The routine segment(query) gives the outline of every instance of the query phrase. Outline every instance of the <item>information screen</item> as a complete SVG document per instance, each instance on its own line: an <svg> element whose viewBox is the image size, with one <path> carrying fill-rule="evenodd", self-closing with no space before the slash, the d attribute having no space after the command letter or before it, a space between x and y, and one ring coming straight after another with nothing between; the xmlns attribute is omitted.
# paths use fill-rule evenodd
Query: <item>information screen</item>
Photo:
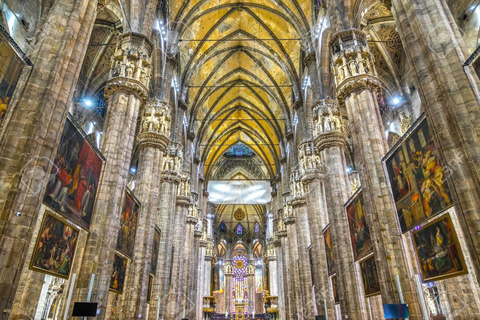
<svg viewBox="0 0 480 320"><path fill-rule="evenodd" d="M209 201L215 204L265 204L271 201L271 190L270 182L266 180L211 180L208 185Z"/></svg>

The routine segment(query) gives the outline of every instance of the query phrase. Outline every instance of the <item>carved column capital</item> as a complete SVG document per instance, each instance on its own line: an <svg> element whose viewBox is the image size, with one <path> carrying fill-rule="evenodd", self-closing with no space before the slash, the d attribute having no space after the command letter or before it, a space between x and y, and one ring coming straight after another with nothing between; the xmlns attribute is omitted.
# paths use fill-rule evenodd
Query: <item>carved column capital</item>
<svg viewBox="0 0 480 320"><path fill-rule="evenodd" d="M148 97L148 86L150 81L152 69L151 62L151 55L153 48L153 43L144 35L133 32L128 32L119 36L116 50L112 58L112 65L110 73L110 77L106 85L105 92L105 97L107 98L117 91L124 91L128 93L133 93L139 96L142 100L146 101Z"/></svg>
<svg viewBox="0 0 480 320"><path fill-rule="evenodd" d="M357 29L349 29L338 32L334 35L330 43L332 58L332 71L337 89L337 98L341 104L350 95L355 92L361 91L366 89L377 90L381 88L381 84L378 78L374 65L374 59L372 54L368 45L366 34L362 31Z"/></svg>
<svg viewBox="0 0 480 320"><path fill-rule="evenodd" d="M329 99L326 99L319 101L313 106L314 122L314 135L316 148L320 151L327 147L331 146L333 144L339 144L344 145L346 142L346 136L349 130L349 124L345 109L339 106L337 100Z"/></svg>
<svg viewBox="0 0 480 320"><path fill-rule="evenodd" d="M150 147L158 148L164 151L166 150L169 140L171 120L171 108L166 103L156 100L150 100L143 109L143 113L141 117L141 122L138 136L137 137L137 144L139 148Z"/></svg>

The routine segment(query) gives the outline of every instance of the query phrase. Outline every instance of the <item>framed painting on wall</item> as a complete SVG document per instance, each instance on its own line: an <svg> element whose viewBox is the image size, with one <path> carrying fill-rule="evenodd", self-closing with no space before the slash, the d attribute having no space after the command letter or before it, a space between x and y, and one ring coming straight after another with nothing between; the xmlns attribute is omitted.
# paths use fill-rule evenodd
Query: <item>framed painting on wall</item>
<svg viewBox="0 0 480 320"><path fill-rule="evenodd" d="M361 266L363 284L364 288L365 296L368 297L380 294L380 285L374 256L372 256L360 262L360 268Z"/></svg>
<svg viewBox="0 0 480 320"><path fill-rule="evenodd" d="M55 216L46 210L37 238L30 265L30 269L50 274L61 278L68 279L71 269L78 239L79 229L69 224L64 220Z"/></svg>
<svg viewBox="0 0 480 320"><path fill-rule="evenodd" d="M150 273L154 275L156 274L158 261L159 244L160 240L161 234L160 230L157 228L155 228L154 233L152 248L152 252L150 264Z"/></svg>
<svg viewBox="0 0 480 320"><path fill-rule="evenodd" d="M123 291L126 272L127 266L127 259L123 257L117 253L116 252L114 256L113 267L113 271L111 276L110 285L110 290L111 290L118 293L122 293Z"/></svg>
<svg viewBox="0 0 480 320"><path fill-rule="evenodd" d="M412 232L416 256L421 270L424 281L434 281L455 276L467 274L468 273L464 258L450 215L446 214L436 219L418 230Z"/></svg>
<svg viewBox="0 0 480 320"><path fill-rule="evenodd" d="M43 201L46 205L81 227L88 230L90 225L103 162L101 155L96 151L85 137L82 131L79 130L70 119L67 119L57 152L53 164Z"/></svg>
<svg viewBox="0 0 480 320"><path fill-rule="evenodd" d="M367 255L372 252L372 242L368 225L366 221L366 211L365 211L363 195L362 191L360 190L346 203L346 210L348 219L350 235L355 261Z"/></svg>
<svg viewBox="0 0 480 320"><path fill-rule="evenodd" d="M120 226L117 241L117 250L124 254L130 258L134 257L133 256L137 226L138 212L140 205L138 201L132 195L129 190L127 190L120 218Z"/></svg>
<svg viewBox="0 0 480 320"><path fill-rule="evenodd" d="M328 270L328 275L332 275L336 273L335 265L335 261L333 253L332 242L331 237L330 228L328 225L324 230L323 234L324 236L326 255L327 264Z"/></svg>
<svg viewBox="0 0 480 320"><path fill-rule="evenodd" d="M440 161L439 154L433 139L432 133L424 116L423 115L416 125L402 138L397 147L391 150L384 159L392 193L395 201L399 222L403 233L411 229L453 205L452 199L446 181L446 172Z"/></svg>
<svg viewBox="0 0 480 320"><path fill-rule="evenodd" d="M2 127L5 116L21 73L25 64L19 57L9 43L5 36L0 33L0 128Z"/></svg>
<svg viewBox="0 0 480 320"><path fill-rule="evenodd" d="M149 274L149 278L147 292L147 298L146 300L148 304L151 300L152 286L153 288L154 276L151 274Z"/></svg>
<svg viewBox="0 0 480 320"><path fill-rule="evenodd" d="M339 304L340 302L338 290L337 281L336 275L333 275L331 278L332 283L332 287L334 299L335 304Z"/></svg>

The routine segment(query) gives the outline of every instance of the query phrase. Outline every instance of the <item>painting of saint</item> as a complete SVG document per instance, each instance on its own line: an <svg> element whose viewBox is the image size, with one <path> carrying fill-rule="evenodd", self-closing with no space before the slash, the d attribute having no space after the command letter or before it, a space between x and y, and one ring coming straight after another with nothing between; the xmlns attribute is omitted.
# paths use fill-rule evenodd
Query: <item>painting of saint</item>
<svg viewBox="0 0 480 320"><path fill-rule="evenodd" d="M17 55L10 45L8 40L0 33L0 128L2 127L4 119L20 75L22 71L24 64L20 58Z"/></svg>
<svg viewBox="0 0 480 320"><path fill-rule="evenodd" d="M43 202L56 211L75 223L88 230L90 224L101 171L102 165L102 159L92 147L82 134L69 119L67 119L57 152L55 157Z"/></svg>
<svg viewBox="0 0 480 320"><path fill-rule="evenodd" d="M414 241L416 256L419 263L424 281L433 281L465 274L468 273L460 246L449 213L437 219L418 230L414 231L412 235Z"/></svg>
<svg viewBox="0 0 480 320"><path fill-rule="evenodd" d="M362 273L363 284L366 298L375 295L380 294L380 285L374 257L373 256L369 258L360 262L360 265Z"/></svg>
<svg viewBox="0 0 480 320"><path fill-rule="evenodd" d="M324 231L323 236L324 234L325 247L327 259L328 275L332 275L336 273L335 266L335 260L334 258L332 245L331 238L330 227L328 226Z"/></svg>
<svg viewBox="0 0 480 320"><path fill-rule="evenodd" d="M154 233L152 251L150 266L150 273L154 275L156 274L158 261L158 256L160 241L161 232L156 228L155 227Z"/></svg>
<svg viewBox="0 0 480 320"><path fill-rule="evenodd" d="M132 258L134 249L136 231L137 229L137 220L138 216L139 204L132 196L129 191L127 191L120 219L120 225L119 232L117 240L117 250L129 257Z"/></svg>
<svg viewBox="0 0 480 320"><path fill-rule="evenodd" d="M431 131L425 118L423 118L410 134L402 138L401 142L396 149L392 150L385 160L385 164L389 179L391 188L393 195L402 232L410 230L424 221L438 214L453 205L451 196L446 182L445 172L444 168L440 162L438 151L435 145Z"/></svg>
<svg viewBox="0 0 480 320"><path fill-rule="evenodd" d="M122 293L123 291L127 265L127 259L115 253L114 258L113 267L113 271L111 276L110 285L110 289L118 293Z"/></svg>
<svg viewBox="0 0 480 320"><path fill-rule="evenodd" d="M340 302L338 291L336 275L331 276L332 286L333 291L334 299L335 304L339 304Z"/></svg>
<svg viewBox="0 0 480 320"><path fill-rule="evenodd" d="M346 208L348 219L351 240L355 261L363 257L372 252L372 243L370 235L370 231L366 221L366 214L364 204L363 193L361 191L354 195L353 199L347 203Z"/></svg>
<svg viewBox="0 0 480 320"><path fill-rule="evenodd" d="M47 211L45 215L40 229L38 235L30 266L32 270L43 272L66 279L68 279L72 265L79 234L79 230L51 213Z"/></svg>

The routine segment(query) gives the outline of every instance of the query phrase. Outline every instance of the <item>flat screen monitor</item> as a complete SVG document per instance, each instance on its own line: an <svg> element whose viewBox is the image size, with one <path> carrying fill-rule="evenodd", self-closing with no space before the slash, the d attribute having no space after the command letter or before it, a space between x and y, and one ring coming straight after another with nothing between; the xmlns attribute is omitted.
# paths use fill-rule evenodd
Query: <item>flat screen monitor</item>
<svg viewBox="0 0 480 320"><path fill-rule="evenodd" d="M383 304L385 319L408 319L409 317L409 313L408 308L406 304Z"/></svg>
<svg viewBox="0 0 480 320"><path fill-rule="evenodd" d="M73 308L72 317L96 317L97 313L97 309L98 303L80 302L75 302L75 303Z"/></svg>

